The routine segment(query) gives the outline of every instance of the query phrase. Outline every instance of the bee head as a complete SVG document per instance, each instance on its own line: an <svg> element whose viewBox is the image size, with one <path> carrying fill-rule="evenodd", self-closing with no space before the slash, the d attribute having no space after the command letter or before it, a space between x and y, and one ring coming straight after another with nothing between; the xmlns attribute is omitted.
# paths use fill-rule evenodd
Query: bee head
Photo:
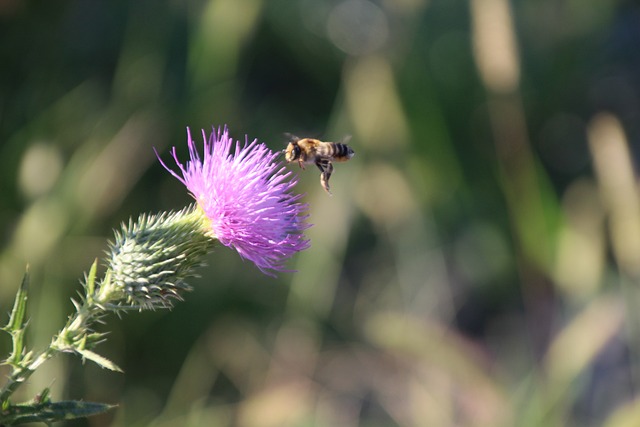
<svg viewBox="0 0 640 427"><path fill-rule="evenodd" d="M287 162L292 162L298 159L300 155L300 148L296 141L290 141L286 149L284 150L285 154L285 158Z"/></svg>

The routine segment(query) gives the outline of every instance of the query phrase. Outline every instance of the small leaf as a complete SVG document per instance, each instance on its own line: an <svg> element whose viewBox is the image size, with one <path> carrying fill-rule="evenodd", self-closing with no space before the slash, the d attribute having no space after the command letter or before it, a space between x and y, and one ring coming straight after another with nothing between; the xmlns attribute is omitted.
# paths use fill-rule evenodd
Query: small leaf
<svg viewBox="0 0 640 427"><path fill-rule="evenodd" d="M48 424L54 422L87 417L101 413L113 408L115 406L101 403L77 401L62 401L60 402L31 403L9 406L0 416L0 425L11 425L22 424L32 422L40 422Z"/></svg>
<svg viewBox="0 0 640 427"><path fill-rule="evenodd" d="M34 400L35 403L49 403L50 401L50 390L47 386L42 392L38 394Z"/></svg>
<svg viewBox="0 0 640 427"><path fill-rule="evenodd" d="M85 335L85 346L91 348L105 341L105 337L108 333L100 332L92 332L94 333L89 333Z"/></svg>
<svg viewBox="0 0 640 427"><path fill-rule="evenodd" d="M86 281L86 289L87 297L88 299L93 297L95 290L95 283L97 267L97 259L95 259L94 262L91 267L88 275Z"/></svg>
<svg viewBox="0 0 640 427"><path fill-rule="evenodd" d="M80 340L75 343L77 351L78 350L85 350L86 348L86 344L87 336L85 333L80 339Z"/></svg>
<svg viewBox="0 0 640 427"><path fill-rule="evenodd" d="M108 359L88 349L84 349L74 348L74 350L84 358L92 361L102 367L116 372L123 372L121 368L120 368L114 363Z"/></svg>
<svg viewBox="0 0 640 427"><path fill-rule="evenodd" d="M27 296L27 291L29 280L28 266L20 287L16 295L13 308L10 317L8 324L3 329L10 333L20 330L24 327L24 320L26 312Z"/></svg>
<svg viewBox="0 0 640 427"><path fill-rule="evenodd" d="M4 363L16 366L23 360L24 346L24 339L26 324L25 320L27 300L27 294L29 279L28 265L21 284L16 294L13 308L7 325L2 329L7 332L12 336L12 351L10 355Z"/></svg>

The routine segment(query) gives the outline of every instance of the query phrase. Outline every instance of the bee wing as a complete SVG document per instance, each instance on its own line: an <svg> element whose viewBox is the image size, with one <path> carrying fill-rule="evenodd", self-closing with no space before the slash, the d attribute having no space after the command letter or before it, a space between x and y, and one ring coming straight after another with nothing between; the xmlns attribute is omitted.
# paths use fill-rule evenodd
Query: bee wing
<svg viewBox="0 0 640 427"><path fill-rule="evenodd" d="M340 143L344 144L348 144L348 142L352 139L352 135L344 135L340 141Z"/></svg>
<svg viewBox="0 0 640 427"><path fill-rule="evenodd" d="M293 134L286 132L285 131L284 135L287 139L287 140L291 142L295 142L300 140L300 138Z"/></svg>

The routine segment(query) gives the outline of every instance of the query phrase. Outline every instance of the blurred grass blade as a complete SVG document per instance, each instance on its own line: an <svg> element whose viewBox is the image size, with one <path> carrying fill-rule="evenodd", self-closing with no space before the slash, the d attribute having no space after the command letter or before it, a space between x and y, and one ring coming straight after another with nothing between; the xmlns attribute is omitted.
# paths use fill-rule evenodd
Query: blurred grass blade
<svg viewBox="0 0 640 427"><path fill-rule="evenodd" d="M87 417L105 412L115 406L113 405L92 402L74 401L63 401L59 402L50 402L10 406L0 417L0 423L3 425L13 425L36 422L48 424L60 421Z"/></svg>
<svg viewBox="0 0 640 427"><path fill-rule="evenodd" d="M508 406L508 398L503 391L500 382L491 376L481 352L472 343L439 322L392 312L376 314L367 320L365 334L371 343L386 350L390 356L419 360L419 366L411 374L417 381L407 391L403 398L408 402L409 411L414 417L409 425L449 425L510 426L514 425L514 416ZM429 407L423 404L425 396L439 393L442 386L442 380L458 391L463 399L475 402L478 406L483 408L482 413L461 407L449 412L451 408ZM474 424L455 424L456 417L474 419ZM391 413L395 412L392 401L381 402ZM439 419L438 423L422 422L425 417L432 420Z"/></svg>
<svg viewBox="0 0 640 427"><path fill-rule="evenodd" d="M549 381L560 388L564 388L582 372L586 369L607 343L621 329L624 312L619 300L603 297L593 302L577 315L575 319L564 328L552 343L544 361L544 365Z"/></svg>
<svg viewBox="0 0 640 427"><path fill-rule="evenodd" d="M619 299L604 297L595 300L580 312L557 336L553 341L544 359L543 366L547 377L546 386L544 394L546 403L549 409L556 407L558 402L571 397L568 394L572 383L592 365L595 359L605 347L612 337L619 333L623 325L625 311Z"/></svg>
<svg viewBox="0 0 640 427"><path fill-rule="evenodd" d="M25 316L26 318L27 295L29 280L28 266L16 295L13 308L7 325L2 329L12 335L12 352L6 361L6 363L14 365L18 364L21 360L23 353L24 341L24 337L26 325Z"/></svg>
<svg viewBox="0 0 640 427"><path fill-rule="evenodd" d="M640 398L633 401L622 405L621 405L615 410L613 412L603 424L604 427L633 427L637 426L640 419Z"/></svg>
<svg viewBox="0 0 640 427"><path fill-rule="evenodd" d="M82 349L74 348L74 350L84 358L92 361L100 366L100 367L108 369L112 371L119 372L123 372L123 370L110 360L90 350L86 349Z"/></svg>

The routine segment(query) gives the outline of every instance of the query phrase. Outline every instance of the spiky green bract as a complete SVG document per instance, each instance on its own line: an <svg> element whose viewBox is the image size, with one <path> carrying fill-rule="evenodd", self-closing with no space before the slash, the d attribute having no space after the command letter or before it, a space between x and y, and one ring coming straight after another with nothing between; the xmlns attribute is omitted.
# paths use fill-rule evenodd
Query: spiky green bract
<svg viewBox="0 0 640 427"><path fill-rule="evenodd" d="M33 353L25 349L24 339L27 323L26 316L27 294L29 279L28 269L16 294L13 308L7 325L1 329L10 334L12 338L12 351L8 358L1 363L10 366L11 372L8 379L0 391L0 404L4 406L8 404L9 397L17 387L29 377L32 371L28 367L33 361Z"/></svg>
<svg viewBox="0 0 640 427"><path fill-rule="evenodd" d="M29 278L28 267L21 284L16 295L13 308L11 312L9 322L1 329L11 335L12 339L12 353L3 363L15 367L19 366L23 359L30 359L31 353L25 353L24 346L24 336L26 329L27 322L26 317L27 293Z"/></svg>
<svg viewBox="0 0 640 427"><path fill-rule="evenodd" d="M96 280L97 260L91 265L90 273L86 276L84 285L85 295L80 302L72 300L77 312L69 318L65 326L53 339L48 350L51 356L54 352L67 352L79 354L84 360L90 360L102 367L114 371L123 372L116 364L91 350L105 339L105 333L93 331L93 325L100 322L103 317L109 312L104 306L96 303ZM108 281L111 273L107 271L104 281Z"/></svg>
<svg viewBox="0 0 640 427"><path fill-rule="evenodd" d="M174 300L182 300L182 292L190 290L190 286L186 283L186 278L194 276L194 269L203 264L204 258L216 242L211 236L206 216L202 210L193 205L178 212L164 213L157 215L141 215L137 221L122 225L122 229L115 233L115 241L110 243L107 261L107 273L95 293L94 302L107 309L116 310L125 308L150 309L171 307Z"/></svg>
<svg viewBox="0 0 640 427"><path fill-rule="evenodd" d="M48 397L48 388L42 394L32 401L21 404L11 405L5 405L0 413L0 419L1 425L14 425L37 422L48 424L59 421L83 418L105 412L115 406L112 405L94 402L74 401L68 401L52 402Z"/></svg>
<svg viewBox="0 0 640 427"><path fill-rule="evenodd" d="M11 354L3 363L9 365L11 370L5 382L0 390L0 426L22 424L30 422L39 422L49 424L56 421L86 417L106 411L114 406L107 404L77 401L52 402L49 396L49 388L44 390L32 400L24 403L14 404L9 400L15 390L31 376L39 366L54 355L56 351L74 351L87 358L81 348L92 346L96 341L94 336L102 334L91 333L88 325L92 310L87 305L79 306L77 315L70 318L67 325L52 341L51 345L38 354L25 350L24 335L27 323L26 319L27 291L29 278L28 270L18 290L8 324L1 329L9 332L12 336L13 349ZM96 355L99 359L95 362L110 369L117 368L106 359ZM94 353L87 349L85 351L93 355ZM95 271L95 263L91 271ZM80 317L85 321L78 321ZM81 327L82 331L76 328Z"/></svg>

